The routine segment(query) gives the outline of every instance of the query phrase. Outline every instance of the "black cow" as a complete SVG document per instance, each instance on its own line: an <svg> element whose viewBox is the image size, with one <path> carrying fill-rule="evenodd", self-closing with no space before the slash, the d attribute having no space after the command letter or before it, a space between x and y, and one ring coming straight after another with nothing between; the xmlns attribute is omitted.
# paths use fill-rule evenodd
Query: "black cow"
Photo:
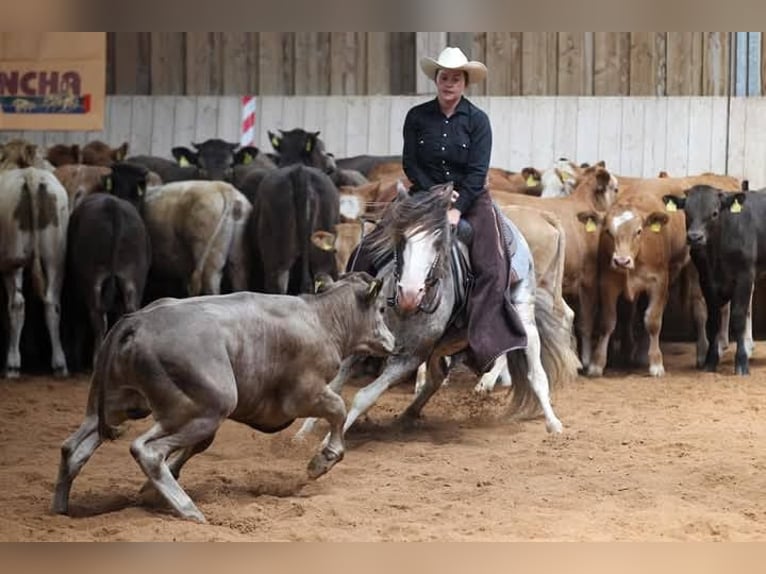
<svg viewBox="0 0 766 574"><path fill-rule="evenodd" d="M667 210L684 209L686 217L687 237L692 259L699 273L701 288L706 302L708 313L706 327L709 344L704 367L707 371L715 372L719 361L719 349L716 343L722 306L731 301L730 326L737 343L735 359L735 373L742 375L749 374L749 352L745 339L746 318L756 275L766 270L766 196L761 192L740 192L728 193L706 185L697 185L685 191L686 197L667 195L663 197Z"/></svg>
<svg viewBox="0 0 766 574"><path fill-rule="evenodd" d="M112 174L104 176L104 188L108 193L96 193L86 196L72 212L68 232L67 267L68 285L71 289L70 299L78 301L75 305L87 311L94 338L93 351L94 358L108 329L122 314L132 312L139 308L151 260L149 237L140 213L141 205L146 187L147 170L142 167L124 163L112 164ZM78 363L82 358L84 335L79 325L74 324L75 358Z"/></svg>
<svg viewBox="0 0 766 574"><path fill-rule="evenodd" d="M128 162L141 165L158 174L164 183L193 180L212 180L227 181L236 184L235 180L243 178L248 170L256 168L275 168L274 162L253 146L242 146L219 139L209 139L201 143L191 143L196 151L183 146L172 147L171 152L176 161L154 156L134 156L127 159Z"/></svg>
<svg viewBox="0 0 766 574"><path fill-rule="evenodd" d="M311 241L312 232L321 230L333 233L339 220L339 192L327 175L316 169L299 164L271 171L262 178L253 202L253 209L249 223L250 242L256 254L254 267L260 267L261 276L255 278L256 289L272 293L313 293L313 276L319 273L325 273L335 278L337 274L333 252L317 248Z"/></svg>
<svg viewBox="0 0 766 574"><path fill-rule="evenodd" d="M318 137L320 132L309 132L299 128L288 131L278 130L281 135L268 131L269 139L277 155L277 166L282 167L295 164L301 164L316 168L326 173L331 173L336 169L335 162L331 154L326 153L324 142Z"/></svg>

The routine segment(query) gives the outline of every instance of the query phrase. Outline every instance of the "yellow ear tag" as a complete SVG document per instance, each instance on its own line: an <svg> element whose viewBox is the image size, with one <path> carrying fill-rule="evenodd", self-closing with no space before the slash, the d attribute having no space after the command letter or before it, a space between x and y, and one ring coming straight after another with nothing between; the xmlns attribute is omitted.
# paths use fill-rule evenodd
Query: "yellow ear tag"
<svg viewBox="0 0 766 574"><path fill-rule="evenodd" d="M675 202L671 200L666 204L666 211L669 212L677 212L677 206Z"/></svg>
<svg viewBox="0 0 766 574"><path fill-rule="evenodd" d="M110 177L106 177L105 180L105 188L107 192L110 192L112 189L112 178Z"/></svg>
<svg viewBox="0 0 766 574"><path fill-rule="evenodd" d="M591 233L596 231L597 227L597 226L593 218L589 218L586 223L585 226L586 232L587 232Z"/></svg>
<svg viewBox="0 0 766 574"><path fill-rule="evenodd" d="M182 167L186 167L190 165L190 163L186 157L185 156L181 156L178 161L179 165Z"/></svg>
<svg viewBox="0 0 766 574"><path fill-rule="evenodd" d="M271 139L271 143L274 148L274 149L278 149L280 145L280 141L278 138L274 137Z"/></svg>
<svg viewBox="0 0 766 574"><path fill-rule="evenodd" d="M650 227L651 231L656 232L654 233L659 233L661 230L662 225L658 222L653 222Z"/></svg>
<svg viewBox="0 0 766 574"><path fill-rule="evenodd" d="M311 152L312 148L312 144L311 140L306 141L305 150L307 152Z"/></svg>
<svg viewBox="0 0 766 574"><path fill-rule="evenodd" d="M249 164L253 161L253 157L251 154L247 153L245 153L243 159L243 165L245 165Z"/></svg>
<svg viewBox="0 0 766 574"><path fill-rule="evenodd" d="M534 187L537 185L537 181L534 177L534 176L531 175L527 177L526 181L526 185L529 187Z"/></svg>
<svg viewBox="0 0 766 574"><path fill-rule="evenodd" d="M739 201L735 199L731 206L730 211L733 213L740 213L742 210L742 205Z"/></svg>

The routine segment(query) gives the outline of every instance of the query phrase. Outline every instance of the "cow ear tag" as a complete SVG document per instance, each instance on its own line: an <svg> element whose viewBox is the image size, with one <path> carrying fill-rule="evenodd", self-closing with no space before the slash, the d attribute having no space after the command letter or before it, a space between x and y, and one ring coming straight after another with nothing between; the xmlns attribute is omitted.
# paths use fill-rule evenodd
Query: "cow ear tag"
<svg viewBox="0 0 766 574"><path fill-rule="evenodd" d="M110 177L106 177L104 183L105 188L107 192L111 192L112 188L112 178Z"/></svg>
<svg viewBox="0 0 766 574"><path fill-rule="evenodd" d="M588 219L585 225L585 230L590 233L595 232L597 228L597 226L593 218L588 218Z"/></svg>
<svg viewBox="0 0 766 574"><path fill-rule="evenodd" d="M307 152L311 152L312 148L312 144L311 140L306 141L305 150Z"/></svg>
<svg viewBox="0 0 766 574"><path fill-rule="evenodd" d="M178 161L179 165L182 167L187 167L191 164L185 156L181 156Z"/></svg>
<svg viewBox="0 0 766 574"><path fill-rule="evenodd" d="M669 200L666 205L666 211L669 212L677 212L677 207L676 203L672 200Z"/></svg>
<svg viewBox="0 0 766 574"><path fill-rule="evenodd" d="M651 232L652 231L656 233L659 233L661 230L662 225L658 222L655 222L650 225Z"/></svg>
<svg viewBox="0 0 766 574"><path fill-rule="evenodd" d="M526 181L526 185L529 187L535 187L538 183L534 176L531 175L527 177Z"/></svg>
<svg viewBox="0 0 766 574"><path fill-rule="evenodd" d="M242 164L245 165L250 164L253 160L253 156L249 153L245 153L244 156Z"/></svg>
<svg viewBox="0 0 766 574"><path fill-rule="evenodd" d="M739 201L735 199L731 206L730 211L733 213L740 213L742 210L742 205Z"/></svg>

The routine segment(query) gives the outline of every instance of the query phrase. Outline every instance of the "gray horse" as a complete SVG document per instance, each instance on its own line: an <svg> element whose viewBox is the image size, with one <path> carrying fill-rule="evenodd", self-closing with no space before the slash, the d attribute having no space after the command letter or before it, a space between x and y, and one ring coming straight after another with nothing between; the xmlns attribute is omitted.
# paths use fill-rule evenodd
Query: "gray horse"
<svg viewBox="0 0 766 574"><path fill-rule="evenodd" d="M413 375L423 361L427 361L428 375L426 383L402 415L406 418L416 418L447 376L444 358L465 350L467 343L465 327L452 317L459 302L454 287L450 253L451 231L446 215L452 196L451 184L432 189L426 197L407 197L394 203L381 221L382 231L374 244L379 250L394 249L398 256L380 270L378 277L384 279L381 297L389 296L390 306L386 315L388 326L396 338L396 350L387 359L382 373L372 382L357 392L347 416L344 431L369 409L388 388L404 381ZM525 349L508 353L508 363L513 382L513 407L517 413L530 415L542 408L548 432L559 433L563 428L550 403L549 386L575 379L580 364L572 345L572 334L567 321L555 311L551 294L536 287L533 258L526 240L510 221L504 218L506 229L513 233L517 248L511 264L521 281L512 287L511 299L527 332L528 344ZM403 310L397 295L404 283L410 289L415 285L422 295L414 311ZM346 358L330 386L338 393L348 379L359 356ZM294 438L300 439L313 429L316 419L307 419ZM497 368L484 375L493 379L486 387L492 389ZM497 363L504 363L504 356Z"/></svg>

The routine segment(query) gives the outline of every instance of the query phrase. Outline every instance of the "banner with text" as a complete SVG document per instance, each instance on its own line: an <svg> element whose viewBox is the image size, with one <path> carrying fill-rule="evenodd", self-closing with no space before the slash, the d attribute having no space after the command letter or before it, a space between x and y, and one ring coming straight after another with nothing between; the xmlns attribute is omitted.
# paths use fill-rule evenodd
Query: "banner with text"
<svg viewBox="0 0 766 574"><path fill-rule="evenodd" d="M19 33L1 32L0 37L0 130L57 130L98 131L103 129L106 76L106 32L69 32Z"/></svg>

